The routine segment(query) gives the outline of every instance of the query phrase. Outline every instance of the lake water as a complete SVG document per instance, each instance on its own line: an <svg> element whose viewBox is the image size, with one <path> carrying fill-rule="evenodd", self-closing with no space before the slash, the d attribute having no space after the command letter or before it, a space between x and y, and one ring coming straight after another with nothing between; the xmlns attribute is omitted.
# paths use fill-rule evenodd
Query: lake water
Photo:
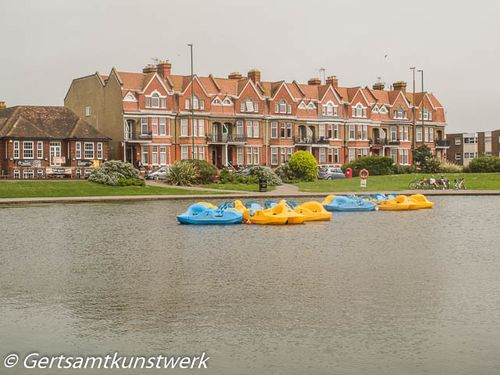
<svg viewBox="0 0 500 375"><path fill-rule="evenodd" d="M211 374L391 374L500 374L500 197L434 197L434 210L335 214L332 221L280 227L248 225L226 226L180 226L175 218L191 201L52 205L0 208L1 243L0 258L0 355L31 353L81 355L114 353L142 355L207 353L210 357L208 369L187 372ZM5 369L1 373L20 374L76 372ZM169 370L141 370L128 373L186 373ZM92 374L110 373L93 369Z"/></svg>

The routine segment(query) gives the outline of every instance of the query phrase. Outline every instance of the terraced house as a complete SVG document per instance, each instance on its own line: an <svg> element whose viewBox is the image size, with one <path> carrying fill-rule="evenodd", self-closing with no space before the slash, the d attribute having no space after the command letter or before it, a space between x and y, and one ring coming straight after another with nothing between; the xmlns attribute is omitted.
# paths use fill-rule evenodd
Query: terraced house
<svg viewBox="0 0 500 375"><path fill-rule="evenodd" d="M445 158L446 145L444 128L446 124L444 108L431 92L409 93L404 82L395 82L389 91L380 81L371 87L342 87L334 75L323 82L315 77L306 83L278 81L263 81L259 69L250 70L246 76L236 72L229 74L227 78L175 75L170 62L162 61L155 65L147 65L142 72L123 72L113 68L109 75L94 74L73 80L65 99L65 105L112 139L110 146L110 157L136 163L139 159L146 166L153 167L172 163L177 160L194 158L207 160L218 166L268 165L274 167L287 161L295 150L308 150L315 156L320 164L341 164L365 155L384 155L403 165L412 163L412 148L426 143L438 158Z"/></svg>

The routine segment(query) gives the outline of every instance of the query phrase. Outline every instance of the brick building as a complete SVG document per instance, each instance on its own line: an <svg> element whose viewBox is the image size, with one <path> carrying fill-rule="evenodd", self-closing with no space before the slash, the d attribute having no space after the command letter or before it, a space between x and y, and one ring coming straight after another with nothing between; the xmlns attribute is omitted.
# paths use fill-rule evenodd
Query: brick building
<svg viewBox="0 0 500 375"><path fill-rule="evenodd" d="M224 165L268 165L273 167L287 161L295 150L309 150L321 164L341 164L361 156L373 154L392 157L396 163L409 165L412 161L412 147L427 144L438 158L444 158L447 146L444 133L446 123L444 108L433 94L428 92L412 94L406 91L406 82L395 82L391 90L386 90L383 83L377 83L371 87L342 87L334 75L324 82L314 77L305 84L294 81L262 81L260 70L250 70L246 76L236 72L229 74L227 78L186 76L172 74L171 64L166 60L156 65L148 65L140 72L122 72L113 68L109 75L94 74L74 79L65 98L66 105L112 139L109 157L134 162L138 160L151 167L172 163L176 160L194 158L205 159L220 167Z"/></svg>
<svg viewBox="0 0 500 375"><path fill-rule="evenodd" d="M449 149L447 153L447 159L452 162L462 165L467 166L472 159L483 156L500 156L500 130L493 130L493 131L470 133L459 133L447 134L446 136L449 143Z"/></svg>
<svg viewBox="0 0 500 375"><path fill-rule="evenodd" d="M16 106L0 110L0 173L2 177L13 178L77 177L83 177L93 168L107 159L109 137L105 136L66 107L29 106Z"/></svg>

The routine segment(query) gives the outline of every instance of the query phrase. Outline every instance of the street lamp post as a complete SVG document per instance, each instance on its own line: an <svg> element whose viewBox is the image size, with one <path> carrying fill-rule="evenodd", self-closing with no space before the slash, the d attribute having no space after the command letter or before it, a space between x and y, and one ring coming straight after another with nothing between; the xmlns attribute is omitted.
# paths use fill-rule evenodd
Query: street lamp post
<svg viewBox="0 0 500 375"><path fill-rule="evenodd" d="M414 164L414 160L416 145L416 121L415 100L415 71L416 67L410 67L410 70L412 70L413 83L412 86L413 95L412 106L412 142L413 158L413 162Z"/></svg>
<svg viewBox="0 0 500 375"><path fill-rule="evenodd" d="M421 83L422 97L421 102L422 106L421 115L422 132L424 132L424 72L423 70L419 70L417 71L421 73Z"/></svg>
<svg viewBox="0 0 500 375"><path fill-rule="evenodd" d="M195 141L194 136L195 138L194 116L194 83L193 78L194 80L193 65L193 44L187 44L190 48L190 54L191 76L191 101L190 105L191 111L191 129L192 147L192 151L191 155L193 160L195 159L195 153L194 149L195 145Z"/></svg>

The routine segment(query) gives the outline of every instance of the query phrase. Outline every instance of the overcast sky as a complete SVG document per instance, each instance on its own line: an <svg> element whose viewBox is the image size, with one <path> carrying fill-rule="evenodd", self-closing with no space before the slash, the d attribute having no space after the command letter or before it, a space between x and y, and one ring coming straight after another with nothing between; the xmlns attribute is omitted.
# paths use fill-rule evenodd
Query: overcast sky
<svg viewBox="0 0 500 375"><path fill-rule="evenodd" d="M264 80L296 80L304 82L319 74L318 69L324 66L327 75L337 75L342 86L372 85L379 76L388 84L398 80L406 80L411 91L411 65L424 70L425 89L435 93L447 110L447 120L450 131L476 131L500 128L497 111L500 99L500 1L492 0L461 1L337 0L171 0L167 1L107 0L46 0L40 1L0 0L0 31L2 47L0 54L0 100L5 100L9 106L19 104L60 105L73 78L99 71L106 75L113 66L126 71L139 71L154 58L167 58L171 60L174 74L189 74L189 50L186 43L195 43L195 73L202 75L212 74L223 77L234 70L245 74L250 68L260 68ZM417 88L422 84L418 75Z"/></svg>

